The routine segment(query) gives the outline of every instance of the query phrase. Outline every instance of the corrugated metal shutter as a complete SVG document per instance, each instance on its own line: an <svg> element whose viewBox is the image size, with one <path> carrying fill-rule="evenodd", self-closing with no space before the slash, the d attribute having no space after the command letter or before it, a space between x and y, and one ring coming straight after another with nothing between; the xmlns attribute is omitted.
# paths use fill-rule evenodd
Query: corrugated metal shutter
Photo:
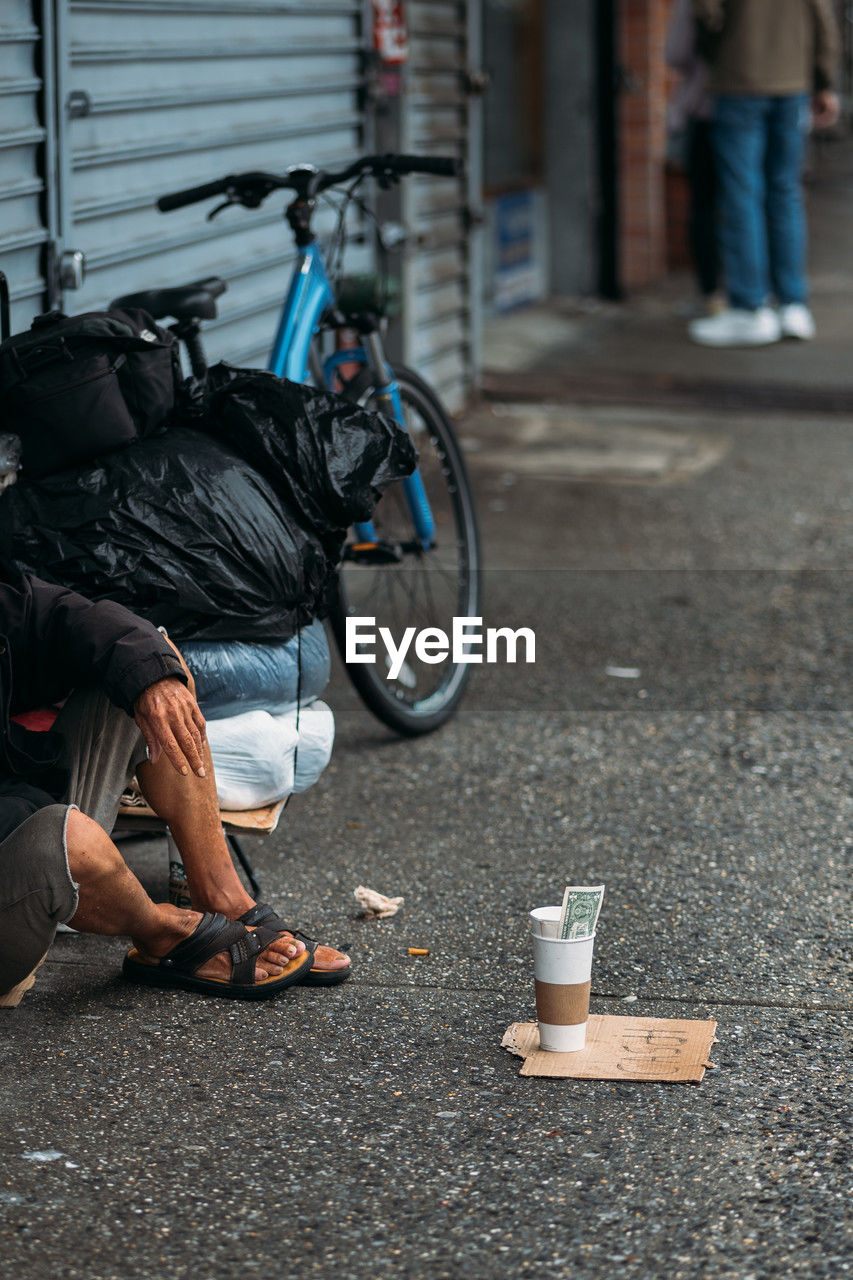
<svg viewBox="0 0 853 1280"><path fill-rule="evenodd" d="M472 323L470 289L470 254L465 215L468 202L465 182L419 176L407 179L404 185L404 217L407 226L415 231L415 241L404 268L404 342L407 361L424 374L453 409L460 406L475 376L472 348ZM466 82L468 62L468 4L463 0L408 0L410 55L407 96L404 111L404 151L435 156L450 155L467 160L469 148L469 101Z"/></svg>
<svg viewBox="0 0 853 1280"><path fill-rule="evenodd" d="M240 362L264 364L271 344L292 251L289 230L280 218L284 199L272 199L262 211L229 210L212 224L205 221L208 204L161 216L153 206L158 194L212 180L237 170L259 168L280 171L300 161L330 167L356 155L362 146L363 47L362 0L66 0L66 29L59 48L67 50L63 89L66 112L62 153L66 160L64 216L65 247L85 251L88 271L84 289L65 298L74 311L100 306L118 294L157 284L177 284L215 273L228 280L229 292L220 300L221 318L209 329L208 352Z"/></svg>
<svg viewBox="0 0 853 1280"><path fill-rule="evenodd" d="M34 314L44 309L45 280L43 274L45 247L48 237L44 174L49 147L48 135L42 123L44 86L37 70L41 52L41 33L33 23L30 0L4 0L0 10L0 267L8 277L12 299L12 330L27 328Z"/></svg>

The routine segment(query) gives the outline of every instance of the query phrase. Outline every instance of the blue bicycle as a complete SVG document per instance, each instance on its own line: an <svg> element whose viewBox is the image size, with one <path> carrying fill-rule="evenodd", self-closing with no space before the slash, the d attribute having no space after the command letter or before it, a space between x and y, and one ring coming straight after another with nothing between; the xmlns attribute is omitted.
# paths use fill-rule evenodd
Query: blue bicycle
<svg viewBox="0 0 853 1280"><path fill-rule="evenodd" d="M254 210L277 190L294 192L285 212L298 252L268 365L279 376L328 388L365 407L391 415L409 431L419 452L419 470L384 494L371 523L354 526L344 548L336 597L329 619L342 657L346 661L345 629L348 616L371 617L399 642L407 627L438 628L450 637L454 618L480 615L480 549L475 507L463 458L448 416L436 394L415 371L388 362L380 335L388 308L388 282L381 276L332 278L312 227L319 195L333 187L343 192L334 241L341 247L347 213L360 186L371 175L386 187L408 173L456 176L460 169L456 160L392 155L362 157L336 173L298 165L281 176L259 171L239 174L161 197L157 205L163 213L223 195L210 217L235 203ZM414 736L437 728L453 714L463 695L471 667L459 655L424 661L411 650L393 680L387 662L347 664L348 675L368 707L389 727ZM215 277L182 286L126 295L112 305L142 307L156 319L173 318L173 329L185 344L195 376L203 377L207 366L200 336L200 321L216 317L216 301L227 285ZM356 346L346 335L356 331Z"/></svg>

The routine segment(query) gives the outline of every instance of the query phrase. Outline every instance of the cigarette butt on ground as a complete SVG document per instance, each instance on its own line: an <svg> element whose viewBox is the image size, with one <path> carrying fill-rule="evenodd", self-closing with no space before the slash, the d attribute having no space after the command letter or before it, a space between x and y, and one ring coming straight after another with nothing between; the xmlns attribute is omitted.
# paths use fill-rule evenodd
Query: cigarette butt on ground
<svg viewBox="0 0 853 1280"><path fill-rule="evenodd" d="M429 956L429 948L408 947L408 952L409 956Z"/></svg>

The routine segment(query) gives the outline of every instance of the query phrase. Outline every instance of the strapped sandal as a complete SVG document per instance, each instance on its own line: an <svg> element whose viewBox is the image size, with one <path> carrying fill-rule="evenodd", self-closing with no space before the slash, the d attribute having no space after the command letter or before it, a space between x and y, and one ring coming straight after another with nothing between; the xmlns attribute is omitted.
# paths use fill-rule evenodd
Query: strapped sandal
<svg viewBox="0 0 853 1280"><path fill-rule="evenodd" d="M351 975L351 964L336 970L331 970L315 967L313 963L315 950L318 944L301 931L286 924L268 904L260 902L238 918L243 925L255 927L256 933L264 939L265 946L283 933L288 933L305 943L307 951L311 955L312 963L303 977L297 979L301 984L307 986L332 986L343 982Z"/></svg>
<svg viewBox="0 0 853 1280"><path fill-rule="evenodd" d="M302 980L312 964L312 954L307 951L285 963L282 956L283 973L260 980L255 979L255 962L271 940L222 915L205 912L194 933L178 944L165 956L159 959L145 958L135 947L124 957L123 975L132 981L158 987L179 987L225 997L251 1000L268 998ZM196 976L196 972L207 960L225 951L230 952L231 968L230 979L218 979Z"/></svg>

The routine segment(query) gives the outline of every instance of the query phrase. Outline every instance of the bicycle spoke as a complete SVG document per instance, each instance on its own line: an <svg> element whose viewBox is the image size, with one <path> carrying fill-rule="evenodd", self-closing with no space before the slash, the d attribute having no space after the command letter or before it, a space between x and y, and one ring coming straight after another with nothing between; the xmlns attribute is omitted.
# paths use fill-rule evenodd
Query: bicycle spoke
<svg viewBox="0 0 853 1280"><path fill-rule="evenodd" d="M460 483L461 463L453 453L452 431L430 400L430 393L405 376L398 379L405 420L419 453L419 472L434 523L434 546L405 552L401 563L381 565L368 577L363 566L350 561L342 567L341 587L348 614L375 617L377 627L387 627L398 644L408 628L442 630L452 646L453 618L477 612L476 561L476 530L467 484ZM470 669L453 661L452 651L439 663L427 663L418 657L414 641L407 651L397 678L387 679L390 663L380 643L377 647L377 664L360 664L349 672L370 707L386 722L407 732L423 732L419 722L433 728L450 714L460 697ZM405 487L398 483L383 495L372 520L378 542L393 546L420 548Z"/></svg>

